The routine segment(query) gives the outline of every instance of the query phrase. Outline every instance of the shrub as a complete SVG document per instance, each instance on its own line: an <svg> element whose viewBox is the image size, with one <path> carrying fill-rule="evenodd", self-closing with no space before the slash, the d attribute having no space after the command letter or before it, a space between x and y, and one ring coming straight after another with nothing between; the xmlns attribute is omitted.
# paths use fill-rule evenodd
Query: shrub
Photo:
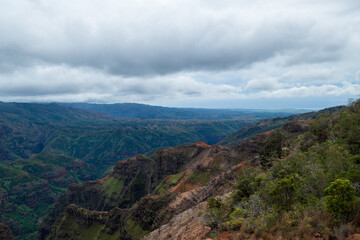
<svg viewBox="0 0 360 240"><path fill-rule="evenodd" d="M290 175L278 181L275 186L270 193L272 195L274 203L281 209L288 210L290 210L291 205L294 201L296 199L299 188L299 180L294 176L296 175Z"/></svg>
<svg viewBox="0 0 360 240"><path fill-rule="evenodd" d="M257 169L253 168L247 168L249 169L245 169L243 173L239 178L236 185L237 189L232 195L233 202L238 202L242 200L244 198L249 198L256 190L258 186L258 181L255 180L259 172Z"/></svg>
<svg viewBox="0 0 360 240"><path fill-rule="evenodd" d="M331 183L329 187L325 189L326 198L325 209L326 210L333 214L336 220L347 220L353 208L353 201L355 197L355 190L348 179L338 179Z"/></svg>
<svg viewBox="0 0 360 240"><path fill-rule="evenodd" d="M326 113L327 114L321 114L317 116L315 121L312 123L311 130L312 132L316 137L319 142L323 142L327 140L329 137L330 133L331 121L331 115Z"/></svg>
<svg viewBox="0 0 360 240"><path fill-rule="evenodd" d="M240 229L242 225L245 220L244 218L235 218L233 219L232 219L228 221L227 221L222 225L221 230L228 231L234 230L238 230Z"/></svg>
<svg viewBox="0 0 360 240"><path fill-rule="evenodd" d="M207 202L209 209L204 216L207 223L211 228L216 230L220 229L222 225L225 221L227 215L229 211L229 207L223 203L219 200L213 197L210 197Z"/></svg>
<svg viewBox="0 0 360 240"><path fill-rule="evenodd" d="M260 163L263 167L268 168L272 166L273 161L277 158L281 158L283 155L282 147L283 149L285 141L285 137L282 133L281 130L277 129L271 133L267 139L264 144L264 148L259 152L259 157Z"/></svg>

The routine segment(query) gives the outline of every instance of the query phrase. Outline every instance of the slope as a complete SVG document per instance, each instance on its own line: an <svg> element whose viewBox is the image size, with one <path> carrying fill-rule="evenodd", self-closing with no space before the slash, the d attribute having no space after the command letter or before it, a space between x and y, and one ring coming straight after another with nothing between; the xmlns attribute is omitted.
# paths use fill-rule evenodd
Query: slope
<svg viewBox="0 0 360 240"><path fill-rule="evenodd" d="M242 128L238 131L223 139L218 144L225 146L234 146L238 144L244 140L252 137L257 134L275 129L281 127L295 119L313 119L320 114L337 112L341 110L343 106L338 106L336 107L328 108L315 112L311 112L293 115L285 117L277 117L260 121L252 125L247 125Z"/></svg>

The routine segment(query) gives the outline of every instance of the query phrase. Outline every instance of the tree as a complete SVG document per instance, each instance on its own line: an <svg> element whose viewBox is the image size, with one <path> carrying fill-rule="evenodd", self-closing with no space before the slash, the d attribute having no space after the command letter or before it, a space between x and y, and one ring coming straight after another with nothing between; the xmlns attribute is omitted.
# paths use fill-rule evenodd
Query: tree
<svg viewBox="0 0 360 240"><path fill-rule="evenodd" d="M259 173L259 171L254 168L248 168L244 170L242 175L240 175L238 180L236 184L237 189L238 190L233 193L232 197L234 202L238 202L242 200L244 198L248 198L256 191L258 183L256 180L256 177Z"/></svg>
<svg viewBox="0 0 360 240"><path fill-rule="evenodd" d="M350 153L355 154L360 154L360 99L350 103L348 107L344 108L344 109L339 115L339 120L334 129L334 134L338 140L342 140L349 147Z"/></svg>
<svg viewBox="0 0 360 240"><path fill-rule="evenodd" d="M330 114L326 113L322 114L319 114L316 118L314 122L312 123L311 128L312 133L314 134L319 142L324 142L329 138L331 126L332 126L332 119Z"/></svg>
<svg viewBox="0 0 360 240"><path fill-rule="evenodd" d="M259 152L259 157L260 163L263 167L268 168L272 166L273 160L277 158L281 158L283 156L283 152L282 149L284 145L285 141L285 137L279 129L277 129L271 133L267 139L264 144L264 148Z"/></svg>
<svg viewBox="0 0 360 240"><path fill-rule="evenodd" d="M337 220L347 220L352 210L353 206L353 201L355 197L355 188L351 184L349 180L345 179L338 179L331 183L329 187L324 190L325 194L327 195L326 198L325 210L326 210L333 214Z"/></svg>
<svg viewBox="0 0 360 240"><path fill-rule="evenodd" d="M290 210L292 204L296 198L298 194L297 195L299 188L299 180L294 176L296 175L289 175L282 179L277 182L275 186L270 193L272 196L274 203L281 209L283 209L287 211Z"/></svg>

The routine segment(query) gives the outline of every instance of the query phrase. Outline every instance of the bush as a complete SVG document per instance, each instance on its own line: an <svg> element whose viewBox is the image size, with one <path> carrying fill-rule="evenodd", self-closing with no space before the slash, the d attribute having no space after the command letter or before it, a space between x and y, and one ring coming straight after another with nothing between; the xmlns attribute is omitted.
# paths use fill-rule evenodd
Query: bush
<svg viewBox="0 0 360 240"><path fill-rule="evenodd" d="M229 207L223 203L219 200L213 197L210 197L207 202L209 209L204 216L207 223L211 228L216 230L220 229L222 225L225 221L227 215L229 211Z"/></svg>
<svg viewBox="0 0 360 240"><path fill-rule="evenodd" d="M338 179L331 183L329 187L325 189L326 198L325 209L326 210L333 214L336 220L347 220L353 208L353 201L355 197L355 188L351 184L349 180L345 179Z"/></svg>
<svg viewBox="0 0 360 240"><path fill-rule="evenodd" d="M274 159L280 158L284 155L282 149L284 146L285 141L285 137L279 129L277 129L271 133L267 139L264 144L264 148L259 152L259 157L260 163L264 168L268 168L272 166Z"/></svg>
<svg viewBox="0 0 360 240"><path fill-rule="evenodd" d="M270 193L273 197L273 200L275 204L276 205L281 209L289 211L291 207L291 205L294 201L296 199L299 188L299 180L294 176L296 175L290 175L278 181L275 186Z"/></svg>
<svg viewBox="0 0 360 240"><path fill-rule="evenodd" d="M238 230L240 229L242 225L245 220L244 218L235 218L233 219L232 219L228 221L227 221L222 225L221 230L228 231L234 230Z"/></svg>
<svg viewBox="0 0 360 240"><path fill-rule="evenodd" d="M234 203L238 202L244 199L245 198L249 198L257 189L258 185L258 181L256 181L256 178L259 173L258 169L252 168L247 168L249 169L245 169L243 173L239 178L236 185L237 186L237 190L232 194L232 198Z"/></svg>
<svg viewBox="0 0 360 240"><path fill-rule="evenodd" d="M331 115L326 113L327 114L321 114L317 116L315 121L312 123L311 130L312 132L316 137L319 142L324 142L329 138L331 126L332 126L332 122Z"/></svg>

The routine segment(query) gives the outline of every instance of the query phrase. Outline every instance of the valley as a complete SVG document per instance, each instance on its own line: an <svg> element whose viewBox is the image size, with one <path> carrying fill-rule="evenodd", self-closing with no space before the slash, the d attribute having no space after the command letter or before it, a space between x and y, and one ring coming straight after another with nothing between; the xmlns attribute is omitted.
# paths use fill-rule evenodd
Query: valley
<svg viewBox="0 0 360 240"><path fill-rule="evenodd" d="M152 119L138 119L118 118L107 114L67 107L55 104L0 103L0 221L9 225L15 235L20 239L34 239L37 235L38 224L49 211L58 197L65 192L69 184L93 180L101 178L111 171L116 162L142 154L150 156L158 149L199 141L209 144L214 144L244 126L253 123L276 113L263 113L264 117L259 113L252 115L243 114L243 116L236 119L210 120Z"/></svg>

